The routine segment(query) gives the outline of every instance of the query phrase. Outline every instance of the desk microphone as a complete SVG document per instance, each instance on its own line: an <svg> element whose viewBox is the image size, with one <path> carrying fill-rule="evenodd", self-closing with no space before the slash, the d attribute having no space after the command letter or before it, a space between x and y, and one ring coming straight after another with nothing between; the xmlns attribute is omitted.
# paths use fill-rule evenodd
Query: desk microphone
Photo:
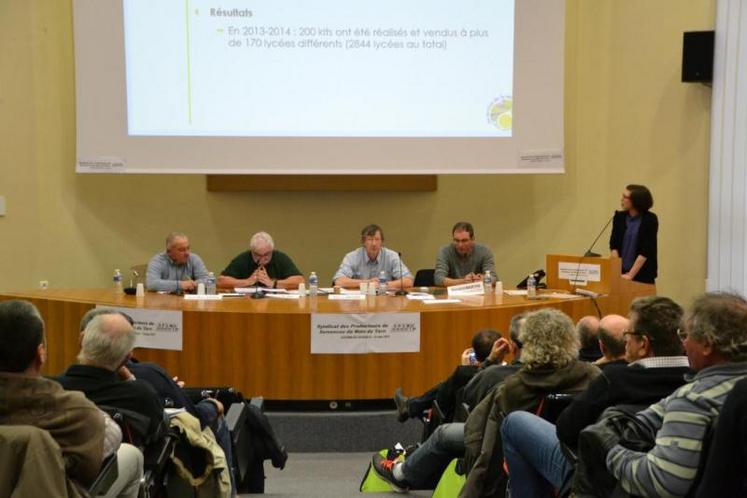
<svg viewBox="0 0 747 498"><path fill-rule="evenodd" d="M399 261L400 277L400 289L395 292L395 296L402 296L407 295L407 293L404 289L403 283L404 281L404 277L402 269L402 253L398 252Z"/></svg>

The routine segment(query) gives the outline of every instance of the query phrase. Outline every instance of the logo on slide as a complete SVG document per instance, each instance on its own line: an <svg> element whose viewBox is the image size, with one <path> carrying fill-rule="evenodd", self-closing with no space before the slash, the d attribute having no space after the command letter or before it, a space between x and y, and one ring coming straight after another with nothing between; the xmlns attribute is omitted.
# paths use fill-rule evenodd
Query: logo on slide
<svg viewBox="0 0 747 498"><path fill-rule="evenodd" d="M512 96L502 96L493 100L489 105L487 111L487 121L502 131L510 131L512 128L512 105L513 101Z"/></svg>

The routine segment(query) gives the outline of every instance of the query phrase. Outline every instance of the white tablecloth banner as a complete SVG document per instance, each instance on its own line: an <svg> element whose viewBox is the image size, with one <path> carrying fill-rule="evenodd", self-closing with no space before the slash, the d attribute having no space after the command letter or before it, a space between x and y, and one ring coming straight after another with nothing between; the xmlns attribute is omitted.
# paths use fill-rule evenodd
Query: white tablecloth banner
<svg viewBox="0 0 747 498"><path fill-rule="evenodd" d="M420 352L420 313L333 314L313 313L311 317L311 354L350 354Z"/></svg>

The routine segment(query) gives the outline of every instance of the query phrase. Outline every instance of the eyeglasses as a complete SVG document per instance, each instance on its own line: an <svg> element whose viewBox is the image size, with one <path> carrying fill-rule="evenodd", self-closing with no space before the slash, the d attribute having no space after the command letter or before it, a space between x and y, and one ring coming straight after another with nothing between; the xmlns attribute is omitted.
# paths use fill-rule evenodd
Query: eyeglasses
<svg viewBox="0 0 747 498"><path fill-rule="evenodd" d="M653 342L653 338L642 332L628 329L627 329L623 331L623 337L629 336L631 335L643 338L644 337Z"/></svg>

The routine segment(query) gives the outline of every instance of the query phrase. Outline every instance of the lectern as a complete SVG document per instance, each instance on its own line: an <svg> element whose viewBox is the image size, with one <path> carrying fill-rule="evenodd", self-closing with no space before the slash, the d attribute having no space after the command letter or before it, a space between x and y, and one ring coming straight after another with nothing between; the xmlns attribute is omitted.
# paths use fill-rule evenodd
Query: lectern
<svg viewBox="0 0 747 498"><path fill-rule="evenodd" d="M619 313L625 315L631 302L638 297L657 294L655 284L649 284L623 279L621 269L621 259L616 257L591 257L549 254L546 257L546 271L548 287L552 289L559 289L575 292L579 290L587 290L606 297L603 308L603 313Z"/></svg>

